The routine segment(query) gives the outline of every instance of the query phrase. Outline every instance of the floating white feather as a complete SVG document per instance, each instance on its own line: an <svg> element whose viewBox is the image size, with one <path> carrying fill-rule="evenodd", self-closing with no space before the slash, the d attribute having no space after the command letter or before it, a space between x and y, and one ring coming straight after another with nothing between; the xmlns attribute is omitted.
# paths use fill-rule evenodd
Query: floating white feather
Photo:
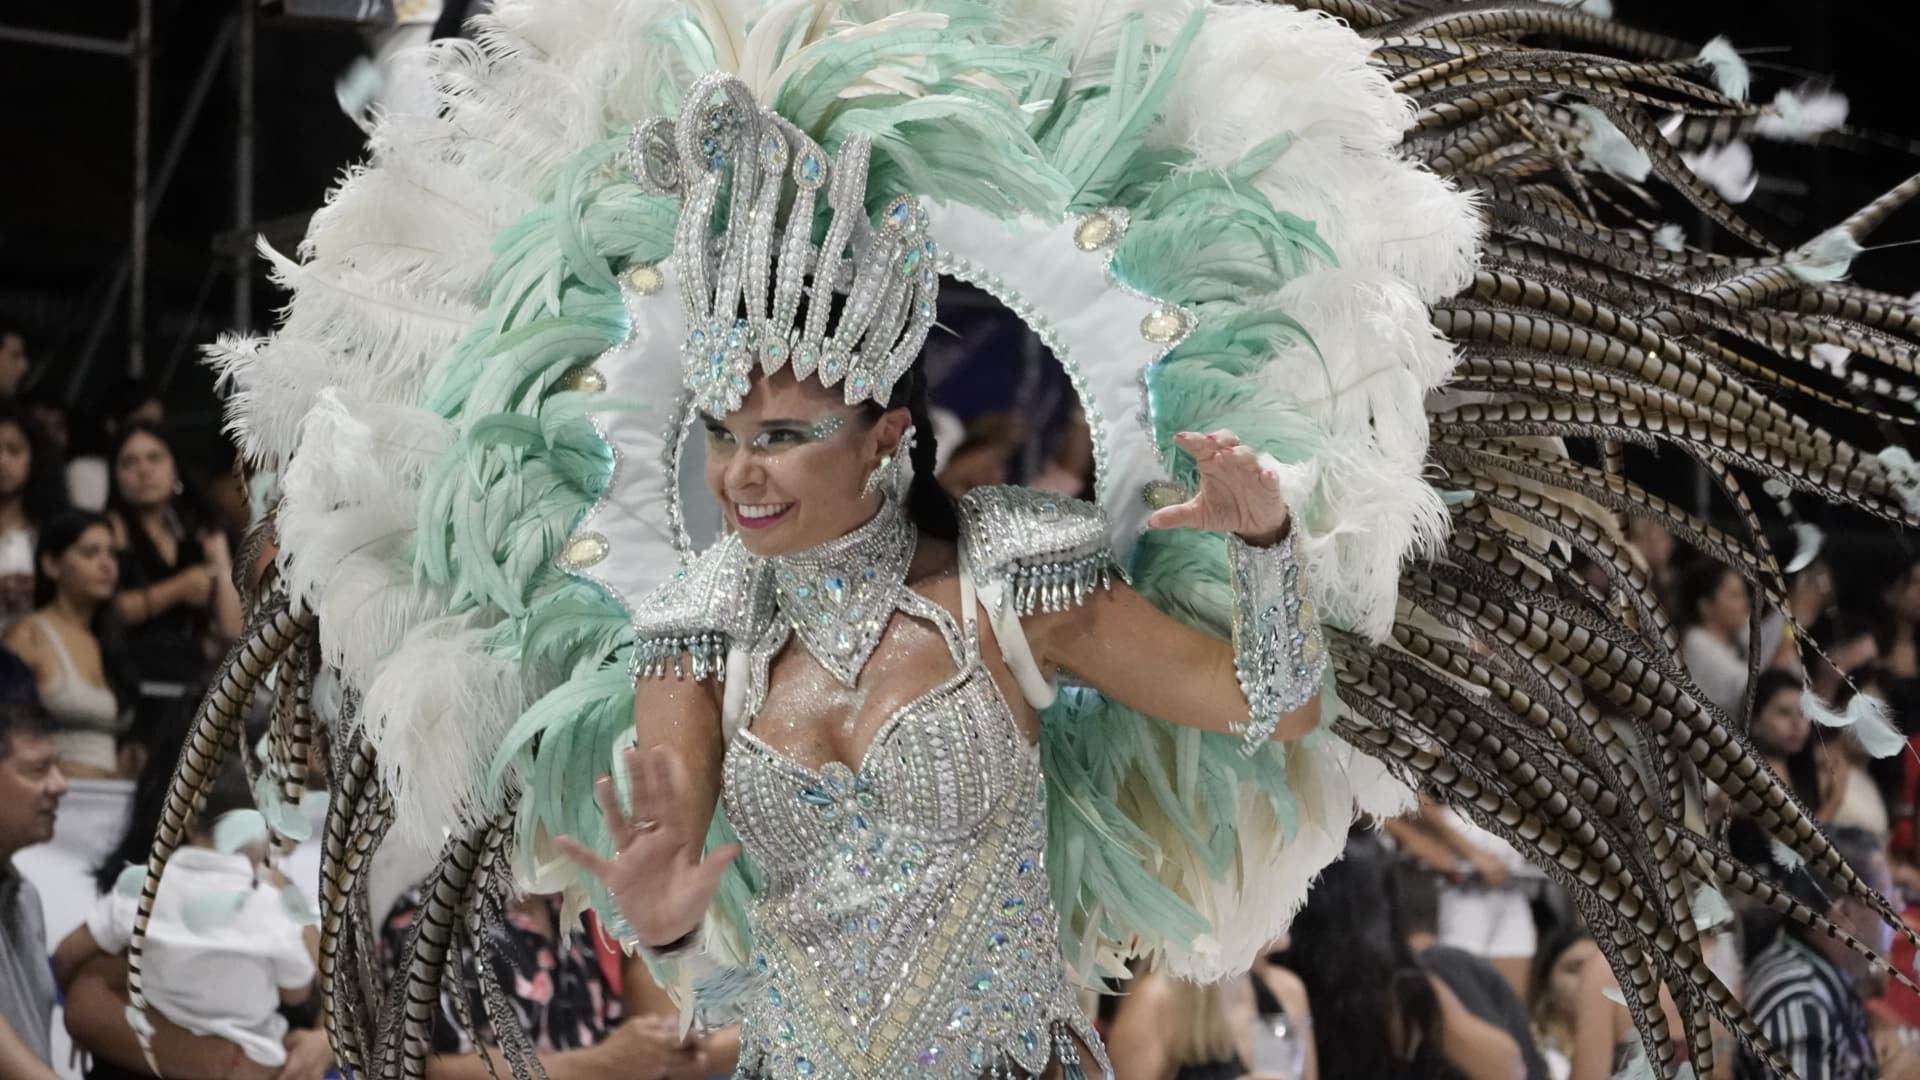
<svg viewBox="0 0 1920 1080"><path fill-rule="evenodd" d="M1699 152L1681 155L1684 163L1698 176L1730 203L1737 204L1745 202L1757 187L1758 177L1751 149L1745 141L1735 140L1725 144L1708 148Z"/></svg>
<svg viewBox="0 0 1920 1080"><path fill-rule="evenodd" d="M1582 120L1589 132L1581 144L1583 167L1604 172L1617 178L1634 182L1644 182L1651 172L1652 165L1649 154L1631 141L1602 111L1589 105L1575 104L1570 107Z"/></svg>
<svg viewBox="0 0 1920 1080"><path fill-rule="evenodd" d="M1758 136L1783 141L1807 141L1844 126L1849 110L1848 100L1844 95L1828 90L1804 88L1798 90L1781 90L1775 97L1770 106L1756 122L1754 130Z"/></svg>
<svg viewBox="0 0 1920 1080"><path fill-rule="evenodd" d="M1789 254L1785 263L1796 275L1808 282L1834 282L1843 279L1850 272L1853 259L1865 250L1862 246L1843 226L1837 226L1822 233L1811 241Z"/></svg>
<svg viewBox="0 0 1920 1080"><path fill-rule="evenodd" d="M1871 756L1878 758L1892 757L1907 748L1908 740L1892 722L1890 711L1884 703L1865 693L1855 693L1849 700L1844 713L1837 711L1808 687L1803 693L1802 708L1811 722L1824 727L1850 729Z"/></svg>
<svg viewBox="0 0 1920 1080"><path fill-rule="evenodd" d="M1745 101L1750 85L1750 72L1747 64L1737 53L1728 38L1716 35L1701 51L1698 58L1710 68L1715 84L1722 94L1737 101Z"/></svg>

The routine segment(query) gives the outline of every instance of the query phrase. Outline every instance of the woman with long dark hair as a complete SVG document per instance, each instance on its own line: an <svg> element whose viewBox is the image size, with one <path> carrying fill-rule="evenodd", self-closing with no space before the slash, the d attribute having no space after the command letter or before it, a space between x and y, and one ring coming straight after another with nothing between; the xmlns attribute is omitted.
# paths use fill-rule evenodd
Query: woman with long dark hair
<svg viewBox="0 0 1920 1080"><path fill-rule="evenodd" d="M33 607L34 553L38 529L67 505L57 457L29 412L11 400L0 400L0 631Z"/></svg>
<svg viewBox="0 0 1920 1080"><path fill-rule="evenodd" d="M1513 1080L1526 1074L1521 1049L1504 1030L1470 1013L1444 982L1426 972L1414 957L1393 902L1387 863L1377 844L1364 840L1349 844L1346 856L1328 867L1309 893L1307 903L1294 921L1282 963L1305 983L1315 1026L1314 1035L1322 1076L1398 1080L1463 1077L1467 1080Z"/></svg>
<svg viewBox="0 0 1920 1080"><path fill-rule="evenodd" d="M161 428L138 420L121 428L110 450L113 481L107 510L121 548L122 587L115 607L128 628L128 646L140 686L143 731L152 726L158 702L194 696L212 661L240 634L242 617L225 535L212 527L182 479L175 450Z"/></svg>
<svg viewBox="0 0 1920 1080"><path fill-rule="evenodd" d="M110 525L101 514L69 510L54 517L40 531L36 554L35 611L9 628L0 640L32 668L40 699L55 721L63 771L76 778L132 777L138 771L137 752L123 745L132 697L132 678L124 641L112 604L119 575Z"/></svg>

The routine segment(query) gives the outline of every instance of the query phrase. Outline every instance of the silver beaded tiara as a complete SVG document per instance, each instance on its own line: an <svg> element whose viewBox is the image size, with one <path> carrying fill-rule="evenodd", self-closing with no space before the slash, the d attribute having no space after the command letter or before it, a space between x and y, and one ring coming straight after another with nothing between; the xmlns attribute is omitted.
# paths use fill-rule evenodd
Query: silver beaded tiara
<svg viewBox="0 0 1920 1080"><path fill-rule="evenodd" d="M814 377L829 388L842 384L848 405L870 400L886 405L894 385L918 355L934 319L938 280L925 211L913 197L901 194L886 204L875 224L866 206L870 144L861 136L848 137L831 159L812 139L781 117L760 108L741 81L723 74L707 76L694 86L678 119L660 118L637 126L628 145L632 169L642 188L683 202L672 259L686 307L685 380L698 406L718 416L739 407L756 366L769 374L789 366L799 378ZM827 209L824 239L815 245L816 201L824 189ZM802 297L808 301L803 323L799 321ZM715 217L724 192L725 216ZM835 314L835 295L847 298Z"/></svg>

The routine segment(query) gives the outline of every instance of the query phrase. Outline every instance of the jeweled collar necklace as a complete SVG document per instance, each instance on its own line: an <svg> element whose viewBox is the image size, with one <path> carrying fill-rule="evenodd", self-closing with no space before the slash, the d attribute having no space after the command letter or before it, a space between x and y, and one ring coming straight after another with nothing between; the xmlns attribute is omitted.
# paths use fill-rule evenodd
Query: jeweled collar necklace
<svg viewBox="0 0 1920 1080"><path fill-rule="evenodd" d="M916 550L918 532L898 501L886 497L872 520L843 536L799 554L769 558L780 613L807 651L844 685L851 688L877 647L906 587L906 575Z"/></svg>

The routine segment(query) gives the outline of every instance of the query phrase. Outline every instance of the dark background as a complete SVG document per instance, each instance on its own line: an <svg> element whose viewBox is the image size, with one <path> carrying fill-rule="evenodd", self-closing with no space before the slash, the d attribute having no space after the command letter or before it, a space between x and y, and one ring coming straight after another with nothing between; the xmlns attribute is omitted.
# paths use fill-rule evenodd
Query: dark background
<svg viewBox="0 0 1920 1080"><path fill-rule="evenodd" d="M126 304L105 305L106 288L125 255L129 235L133 94L129 64L122 58L0 41L0 147L0 313L28 329L40 387L85 410L124 370L128 342ZM147 368L185 426L214 427L208 377L195 361L197 346L233 325L233 245L250 231L264 232L282 250L291 249L333 179L360 154L361 135L335 103L334 82L365 49L361 31L349 23L290 18L270 8L258 17L255 223L235 232L233 162L236 114L233 67L223 59L176 176L158 206L151 235ZM1852 124L1872 132L1920 133L1911 106L1912 39L1887 25L1888 4L1765 1L1686 3L1621 0L1619 18L1697 41L1725 32L1744 50L1773 49L1753 56L1757 97L1808 78L1829 77L1852 101ZM1833 223L1917 167L1903 137L1875 153L1759 147L1766 184L1746 209L1776 239L1801 239ZM157 169L220 26L246 0L155 0L152 160ZM132 3L10 0L0 7L0 24L124 40L135 23ZM1906 293L1920 287L1920 252L1896 249L1868 255L1856 265L1861 281ZM265 281L262 262L254 258L253 326L268 326L280 297ZM1911 212L1892 222L1881 242L1919 235ZM95 327L104 330L90 356L84 346Z"/></svg>

